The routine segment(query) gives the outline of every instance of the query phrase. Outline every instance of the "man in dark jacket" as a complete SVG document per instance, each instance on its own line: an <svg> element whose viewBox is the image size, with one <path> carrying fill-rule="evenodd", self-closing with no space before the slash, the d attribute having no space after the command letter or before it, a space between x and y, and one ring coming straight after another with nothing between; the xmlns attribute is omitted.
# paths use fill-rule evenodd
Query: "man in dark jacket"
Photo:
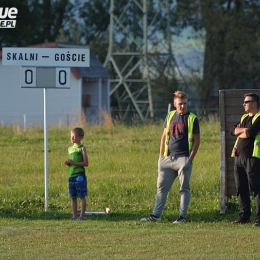
<svg viewBox="0 0 260 260"><path fill-rule="evenodd" d="M254 226L260 226L260 141L260 123L259 100L259 95L252 93L244 94L244 101L243 105L246 113L241 118L240 122L230 128L231 135L238 136L232 152L232 156L235 157L234 166L234 173L239 209L239 218L232 224L242 224L249 223L251 214L250 192L253 192L257 211L255 219Z"/></svg>

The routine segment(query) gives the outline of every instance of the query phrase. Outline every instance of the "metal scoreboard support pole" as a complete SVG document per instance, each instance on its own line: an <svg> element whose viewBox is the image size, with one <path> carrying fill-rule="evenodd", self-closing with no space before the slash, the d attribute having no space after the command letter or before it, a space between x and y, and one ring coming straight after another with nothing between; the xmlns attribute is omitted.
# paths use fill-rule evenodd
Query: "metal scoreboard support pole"
<svg viewBox="0 0 260 260"><path fill-rule="evenodd" d="M2 48L2 64L4 65L21 66L21 88L43 88L44 100L44 160L45 192L45 211L48 211L48 133L47 110L47 88L66 89L70 88L70 67L90 67L89 48L83 48L74 49L64 48Z"/></svg>
<svg viewBox="0 0 260 260"><path fill-rule="evenodd" d="M44 165L45 187L45 211L49 210L48 209L48 132L47 115L47 88L44 88Z"/></svg>

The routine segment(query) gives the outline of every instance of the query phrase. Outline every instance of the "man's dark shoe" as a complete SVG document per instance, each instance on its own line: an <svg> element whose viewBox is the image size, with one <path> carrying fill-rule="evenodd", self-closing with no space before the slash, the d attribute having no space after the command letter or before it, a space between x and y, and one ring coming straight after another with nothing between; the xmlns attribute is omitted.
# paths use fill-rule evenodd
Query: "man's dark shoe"
<svg viewBox="0 0 260 260"><path fill-rule="evenodd" d="M238 218L238 219L232 222L232 224L243 224L250 223L250 218L247 219L243 218Z"/></svg>
<svg viewBox="0 0 260 260"><path fill-rule="evenodd" d="M253 227L260 227L260 220L258 218L253 225Z"/></svg>
<svg viewBox="0 0 260 260"><path fill-rule="evenodd" d="M179 216L179 218L172 223L175 224L181 224L186 222L186 218L185 218L181 216Z"/></svg>

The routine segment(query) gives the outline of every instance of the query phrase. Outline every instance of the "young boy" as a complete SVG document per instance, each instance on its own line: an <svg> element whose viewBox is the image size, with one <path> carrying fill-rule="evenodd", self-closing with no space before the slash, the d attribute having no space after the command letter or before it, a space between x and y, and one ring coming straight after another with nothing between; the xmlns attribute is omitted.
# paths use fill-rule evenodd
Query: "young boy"
<svg viewBox="0 0 260 260"><path fill-rule="evenodd" d="M78 127L71 130L71 136L70 138L73 145L68 148L69 158L63 163L69 167L69 190L71 201L72 212L72 216L71 220L84 220L84 218L86 207L87 185L87 179L85 169L88 165L88 158L86 149L81 142L84 136L84 130ZM80 215L81 216L77 217L77 198L80 198L81 206Z"/></svg>

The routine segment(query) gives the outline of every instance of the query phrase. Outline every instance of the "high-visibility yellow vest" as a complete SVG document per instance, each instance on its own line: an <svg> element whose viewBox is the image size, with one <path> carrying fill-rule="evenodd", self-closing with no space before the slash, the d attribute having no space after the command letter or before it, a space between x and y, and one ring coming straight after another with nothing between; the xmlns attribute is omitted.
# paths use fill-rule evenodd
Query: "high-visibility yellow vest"
<svg viewBox="0 0 260 260"><path fill-rule="evenodd" d="M190 113L188 117L188 141L189 153L191 152L193 145L194 142L193 137L193 131L194 121L196 117L196 115L192 113ZM168 156L169 154L169 149L170 131L170 122L176 112L176 110L169 112L167 118L167 123L166 127L167 133L165 140L165 143L164 156Z"/></svg>
<svg viewBox="0 0 260 260"><path fill-rule="evenodd" d="M254 157L260 158L260 131L259 131L256 136L254 142L253 154L251 155ZM237 145L239 138L238 136L237 138L232 151L231 157L235 157L235 152L237 148ZM252 124L254 123L256 119L260 116L260 111L258 112L254 115L254 116L252 120ZM244 114L241 118L240 123L242 123L244 119L248 116L248 114Z"/></svg>

